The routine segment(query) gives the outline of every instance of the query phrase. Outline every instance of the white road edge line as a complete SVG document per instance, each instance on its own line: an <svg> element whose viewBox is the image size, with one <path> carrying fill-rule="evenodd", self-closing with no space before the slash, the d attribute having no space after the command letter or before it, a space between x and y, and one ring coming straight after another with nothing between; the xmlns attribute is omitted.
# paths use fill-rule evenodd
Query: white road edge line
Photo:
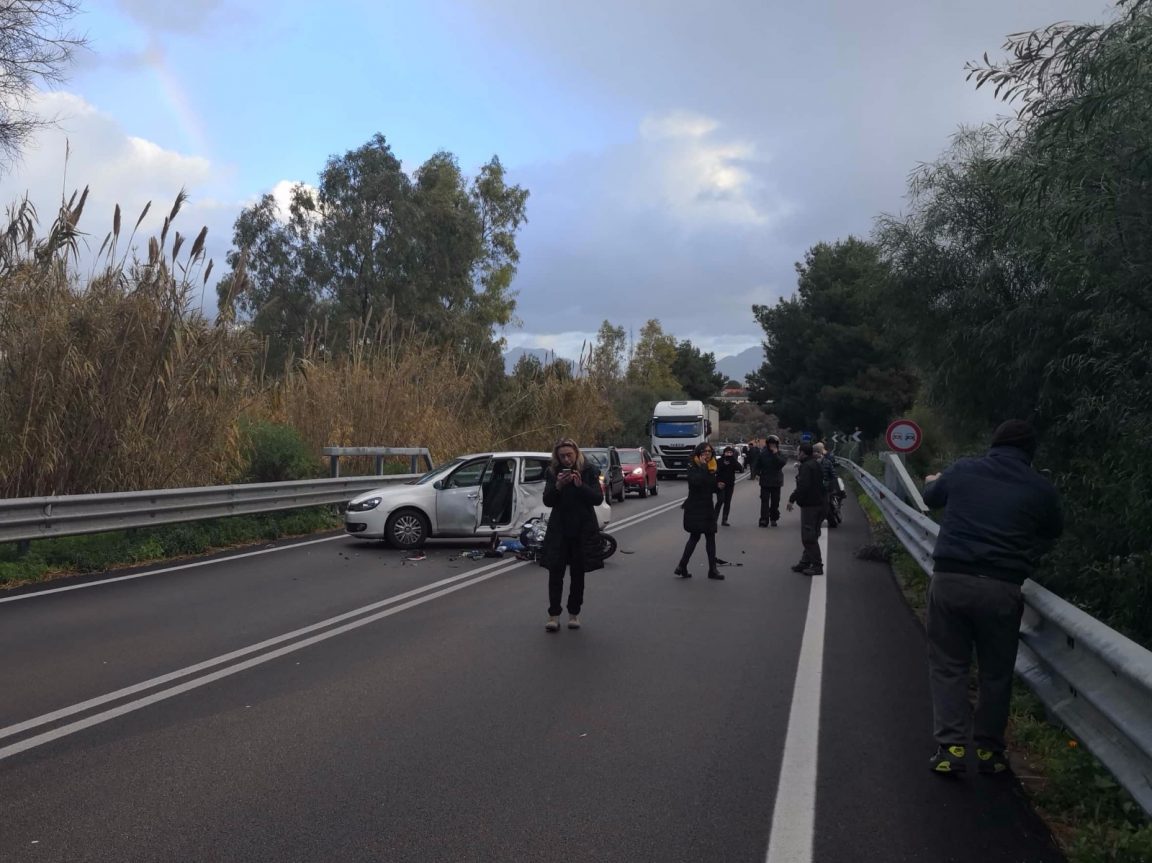
<svg viewBox="0 0 1152 863"><path fill-rule="evenodd" d="M231 661L376 610L500 567L509 567L510 561L500 561L408 591L295 630L118 690L0 729L0 739L11 736L170 682Z"/></svg>
<svg viewBox="0 0 1152 863"><path fill-rule="evenodd" d="M490 572L465 583L454 585L329 631L264 654L162 691L9 745L0 749L0 761L4 759L82 730L140 709L281 657L454 592L471 586L527 564L527 562L517 562L504 569Z"/></svg>
<svg viewBox="0 0 1152 863"><path fill-rule="evenodd" d="M824 643L825 637L828 558L826 529L819 539L826 576L811 577L808 608L795 679L784 749L774 806L766 863L809 863L813 860Z"/></svg>
<svg viewBox="0 0 1152 863"><path fill-rule="evenodd" d="M84 589L176 571L200 567L298 548L304 546L345 538L347 534L294 543L269 549L265 549L183 564L122 576L94 581L81 584L43 590L0 599L0 604L13 602L76 590Z"/></svg>

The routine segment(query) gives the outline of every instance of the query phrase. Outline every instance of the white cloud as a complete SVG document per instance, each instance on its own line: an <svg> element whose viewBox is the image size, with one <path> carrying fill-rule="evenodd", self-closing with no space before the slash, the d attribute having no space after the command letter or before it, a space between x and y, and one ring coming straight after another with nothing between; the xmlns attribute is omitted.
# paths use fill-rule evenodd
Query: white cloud
<svg viewBox="0 0 1152 863"><path fill-rule="evenodd" d="M232 224L240 208L230 191L231 172L200 156L175 152L143 138L130 135L111 117L72 93L38 93L30 107L38 116L56 117L56 123L41 130L16 164L0 179L0 203L11 204L27 195L38 210L42 230L46 230L60 207L61 198L87 186L90 194L79 225L88 235L88 247L94 253L112 227L114 207L119 204L122 212L121 247L149 201L152 205L133 242L138 252L146 247L148 237L158 233L181 188L191 196L177 216L173 229L192 237L206 224L209 228L207 256L215 259L215 274L222 272Z"/></svg>
<svg viewBox="0 0 1152 863"><path fill-rule="evenodd" d="M640 124L640 133L643 163L651 167L647 175L653 187L639 192L658 195L675 216L687 223L698 225L737 224L769 227L787 216L794 209L772 186L768 169L769 160L751 142L729 136L715 119L684 110L646 116Z"/></svg>

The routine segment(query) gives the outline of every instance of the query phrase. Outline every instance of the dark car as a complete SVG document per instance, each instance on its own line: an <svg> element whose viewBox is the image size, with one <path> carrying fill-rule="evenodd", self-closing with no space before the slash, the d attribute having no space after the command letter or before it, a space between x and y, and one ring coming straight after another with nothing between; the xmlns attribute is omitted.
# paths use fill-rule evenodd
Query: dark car
<svg viewBox="0 0 1152 863"><path fill-rule="evenodd" d="M600 473L606 496L616 501L624 501L626 489L624 473L619 455L615 447L584 448L582 451L587 461L597 466Z"/></svg>
<svg viewBox="0 0 1152 863"><path fill-rule="evenodd" d="M626 485L626 490L637 493L641 498L645 498L650 494L655 496L658 492L658 471L656 463L645 448L628 448L618 450Z"/></svg>

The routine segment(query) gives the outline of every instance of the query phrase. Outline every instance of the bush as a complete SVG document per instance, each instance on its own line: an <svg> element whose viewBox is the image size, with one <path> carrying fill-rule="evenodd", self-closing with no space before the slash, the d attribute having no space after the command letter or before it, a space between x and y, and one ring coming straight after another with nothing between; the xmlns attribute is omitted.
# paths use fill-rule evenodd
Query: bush
<svg viewBox="0 0 1152 863"><path fill-rule="evenodd" d="M245 479L250 482L280 482L314 478L322 474L321 464L317 455L312 453L298 431L290 426L263 420L241 422L241 434L243 439L242 450L246 463Z"/></svg>

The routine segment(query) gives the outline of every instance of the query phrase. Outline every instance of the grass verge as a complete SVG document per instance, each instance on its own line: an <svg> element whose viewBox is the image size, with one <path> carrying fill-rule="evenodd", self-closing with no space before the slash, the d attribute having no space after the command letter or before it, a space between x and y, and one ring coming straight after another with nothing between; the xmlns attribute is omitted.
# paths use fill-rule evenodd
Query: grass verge
<svg viewBox="0 0 1152 863"><path fill-rule="evenodd" d="M1062 727L1049 721L1041 702L1019 681L1015 682L1008 733L1014 770L1034 807L1049 826L1071 863L1152 863L1152 822L1105 768ZM914 612L924 621L929 578L891 532L878 507L854 481L849 478L871 527L873 543L860 550L860 556L889 561L900 589Z"/></svg>
<svg viewBox="0 0 1152 863"><path fill-rule="evenodd" d="M329 507L323 506L255 515L239 516L147 528L33 541L27 553L21 556L15 544L0 545L0 589L47 581L64 576L101 571L196 555L249 543L307 534L339 527L340 520Z"/></svg>

